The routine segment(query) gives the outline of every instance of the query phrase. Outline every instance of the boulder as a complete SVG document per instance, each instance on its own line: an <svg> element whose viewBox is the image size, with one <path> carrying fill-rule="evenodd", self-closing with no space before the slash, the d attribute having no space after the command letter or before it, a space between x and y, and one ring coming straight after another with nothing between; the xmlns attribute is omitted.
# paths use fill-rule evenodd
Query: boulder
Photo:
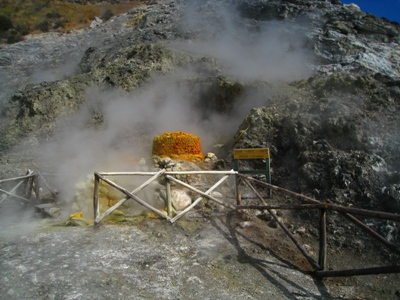
<svg viewBox="0 0 400 300"><path fill-rule="evenodd" d="M192 200L190 196L184 191L182 190L177 190L175 189L171 191L171 201L173 206L176 211L181 211L188 207L192 202Z"/></svg>

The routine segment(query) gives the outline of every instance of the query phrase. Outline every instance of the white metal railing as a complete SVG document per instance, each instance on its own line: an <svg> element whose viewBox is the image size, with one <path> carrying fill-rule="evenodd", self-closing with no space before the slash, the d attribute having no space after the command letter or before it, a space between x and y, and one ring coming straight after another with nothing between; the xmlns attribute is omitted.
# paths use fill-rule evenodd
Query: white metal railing
<svg viewBox="0 0 400 300"><path fill-rule="evenodd" d="M184 171L168 172L164 169L157 172L94 172L94 194L93 198L94 216L94 224L97 224L123 204L130 199L135 201L158 215L159 216L168 220L173 223L184 215L198 204L204 198L206 198L230 209L235 209L235 206L223 202L210 195L210 194L228 178L232 175L237 175L237 172L233 170L227 171ZM162 176L166 179L166 199L167 215L140 198L136 194L148 186L148 185ZM183 186L201 195L195 199L190 206L173 217L172 214L171 189L171 181L175 183ZM115 204L109 208L102 214L100 214L99 196L100 184L101 180L115 188L126 195ZM188 184L172 176L175 175L220 175L224 176L221 178L205 192L201 191L195 187ZM106 177L119 176L151 176L151 177L131 192Z"/></svg>
<svg viewBox="0 0 400 300"><path fill-rule="evenodd" d="M28 170L25 176L16 177L12 178L4 179L0 180L0 185L7 182L11 183L12 182L17 182L15 186L10 190L8 191L2 188L0 190L0 204L10 198L15 198L23 201L29 203L31 203L32 194L35 193L36 197L35 198L36 202L37 202L39 195L38 174L35 174L32 170ZM21 194L21 189L23 190Z"/></svg>

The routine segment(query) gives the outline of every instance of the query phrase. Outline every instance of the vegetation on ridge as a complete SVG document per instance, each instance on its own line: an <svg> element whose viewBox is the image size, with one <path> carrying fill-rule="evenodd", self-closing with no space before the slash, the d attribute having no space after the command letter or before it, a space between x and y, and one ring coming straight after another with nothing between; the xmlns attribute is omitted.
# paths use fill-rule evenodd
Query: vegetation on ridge
<svg viewBox="0 0 400 300"><path fill-rule="evenodd" d="M33 33L47 32L51 31L66 32L75 28L84 28L90 25L95 17L99 17L104 21L109 20L113 15L117 15L126 12L133 7L139 4L142 1L138 0L123 4L107 4L83 5L55 0L20 0L16 1L4 0L0 0L0 42L3 40L11 44L23 40L26 35Z"/></svg>

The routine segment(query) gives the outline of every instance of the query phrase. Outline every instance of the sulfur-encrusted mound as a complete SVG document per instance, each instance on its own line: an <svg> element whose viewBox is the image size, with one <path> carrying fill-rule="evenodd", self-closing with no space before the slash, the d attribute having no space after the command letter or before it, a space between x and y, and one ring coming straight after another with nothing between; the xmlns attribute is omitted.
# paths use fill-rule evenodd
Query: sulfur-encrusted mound
<svg viewBox="0 0 400 300"><path fill-rule="evenodd" d="M167 156L176 159L180 159L192 161L195 160L202 160L204 157L201 149L200 138L192 134L181 132L167 132L159 136L154 136L153 142L152 155L163 157Z"/></svg>

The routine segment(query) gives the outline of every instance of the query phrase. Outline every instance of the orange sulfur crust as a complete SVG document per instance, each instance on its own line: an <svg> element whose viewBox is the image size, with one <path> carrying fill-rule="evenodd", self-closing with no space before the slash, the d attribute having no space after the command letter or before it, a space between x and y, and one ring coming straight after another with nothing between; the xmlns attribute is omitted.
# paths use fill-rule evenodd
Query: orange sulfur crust
<svg viewBox="0 0 400 300"><path fill-rule="evenodd" d="M188 133L180 132L167 132L159 136L155 136L153 140L153 144L152 155L163 157L169 157L175 159L189 160L190 161L202 160L204 157L201 150L200 138L194 135Z"/></svg>

